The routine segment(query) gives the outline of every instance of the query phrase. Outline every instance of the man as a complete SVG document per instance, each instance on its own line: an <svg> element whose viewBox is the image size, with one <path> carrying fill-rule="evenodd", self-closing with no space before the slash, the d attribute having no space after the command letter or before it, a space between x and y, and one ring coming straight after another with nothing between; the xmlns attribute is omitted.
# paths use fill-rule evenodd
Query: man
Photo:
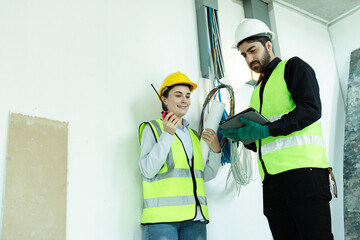
<svg viewBox="0 0 360 240"><path fill-rule="evenodd" d="M222 130L222 134L235 141L241 141L247 139L257 139L254 144L245 146L258 152L258 159L260 175L263 183L263 198L264 214L268 220L271 231L275 240L282 239L288 240L299 239L333 239L331 228L331 220L329 203L331 196L329 185L329 166L323 141L320 119L321 115L321 104L318 84L313 69L300 58L296 57L283 61L274 56L271 39L275 36L262 21L254 19L244 19L236 30L234 48L238 49L250 68L255 72L260 74L258 84L251 97L251 106L271 121L267 125L262 125L243 118L239 119L245 124L243 128Z"/></svg>

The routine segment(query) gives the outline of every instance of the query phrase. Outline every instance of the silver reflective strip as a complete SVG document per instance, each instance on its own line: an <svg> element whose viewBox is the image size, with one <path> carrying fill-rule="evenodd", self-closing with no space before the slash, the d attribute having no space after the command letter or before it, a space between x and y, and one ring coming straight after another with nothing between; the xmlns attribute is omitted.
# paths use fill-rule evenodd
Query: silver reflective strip
<svg viewBox="0 0 360 240"><path fill-rule="evenodd" d="M184 196L168 197L154 198L148 199L144 199L144 203L143 208L165 207L168 206L176 206L185 205L196 204L195 197L192 195L188 196ZM201 205L207 205L207 201L206 197L198 197L199 201Z"/></svg>
<svg viewBox="0 0 360 240"><path fill-rule="evenodd" d="M151 120L153 121L149 121L154 125L156 132L158 133L159 137L160 135L162 132L162 131L159 124L156 120Z"/></svg>
<svg viewBox="0 0 360 240"><path fill-rule="evenodd" d="M296 136L288 137L271 142L265 145L261 146L261 151L262 155L264 155L274 151L289 147L301 145L315 145L324 146L324 141L322 137L313 135L299 135L301 136Z"/></svg>
<svg viewBox="0 0 360 240"><path fill-rule="evenodd" d="M207 205L207 198L204 196L198 196L198 199L201 205Z"/></svg>
<svg viewBox="0 0 360 240"><path fill-rule="evenodd" d="M200 139L200 137L198 133L198 132L193 129L191 129L191 130L198 139Z"/></svg>
<svg viewBox="0 0 360 240"><path fill-rule="evenodd" d="M171 148L170 151L168 155L166 160L168 171L173 170L175 166L173 155L172 150Z"/></svg>
<svg viewBox="0 0 360 240"><path fill-rule="evenodd" d="M280 114L282 115L276 115L268 117L266 118L271 122L273 122L280 119L284 114Z"/></svg>
<svg viewBox="0 0 360 240"><path fill-rule="evenodd" d="M143 181L151 183L151 182L155 182L161 180L169 178L189 178L193 177L191 175L190 169L172 169L174 170L163 173L155 175L155 177L151 179L150 179L143 177ZM195 174L195 178L204 178L204 172L200 170L196 170L195 168L194 172Z"/></svg>
<svg viewBox="0 0 360 240"><path fill-rule="evenodd" d="M194 169L195 178L202 178L203 180L204 176L204 172L201 170Z"/></svg>

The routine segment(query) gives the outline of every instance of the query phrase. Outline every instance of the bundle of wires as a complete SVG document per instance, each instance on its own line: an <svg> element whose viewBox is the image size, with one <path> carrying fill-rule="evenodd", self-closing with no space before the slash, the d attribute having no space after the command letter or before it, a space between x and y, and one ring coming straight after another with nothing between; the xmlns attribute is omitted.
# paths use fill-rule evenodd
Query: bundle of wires
<svg viewBox="0 0 360 240"><path fill-rule="evenodd" d="M230 98L230 116L233 116L235 107L234 94L232 87L230 85L222 84L217 87L213 88L209 93L206 98L203 105L202 110L200 117L199 130L201 133L204 129L204 119L205 111L210 101L214 98L216 98L216 93L220 93L220 89L224 88L225 89L226 89L229 94ZM226 163L230 163L230 144L231 142L224 136L219 133L219 128L217 132L220 143L220 145L223 150L222 161L221 161L223 165ZM221 121L226 120L229 116L225 110L222 116Z"/></svg>
<svg viewBox="0 0 360 240"><path fill-rule="evenodd" d="M221 49L221 44L219 28L217 18L217 13L215 9L209 7L207 13L208 18L208 22L210 46L210 50L212 58L211 65L211 70L213 78L211 80L211 84L212 90L208 94L204 102L201 114L199 127L199 131L202 133L205 110L211 100L217 98L221 103L222 101L221 89L226 89L228 94L230 104L230 108L229 115L225 110L222 116L221 121L226 120L230 116L234 116L235 106L234 91L230 85L223 83L220 79L226 81L224 61L223 61ZM230 163L230 148L231 142L224 136L218 133L218 137L223 151L221 164Z"/></svg>
<svg viewBox="0 0 360 240"><path fill-rule="evenodd" d="M210 48L212 56L212 62L215 78L219 83L221 78L225 77L225 70L224 63L222 55L220 34L218 25L217 16L216 10L212 8L208 8L208 16L209 30Z"/></svg>
<svg viewBox="0 0 360 240"><path fill-rule="evenodd" d="M241 186L242 185L246 185L257 177L257 171L255 153L251 151L246 149L241 142L237 143L232 143L231 150L231 165L229 173L227 179L227 183L229 180L229 178L232 173L236 183Z"/></svg>
<svg viewBox="0 0 360 240"><path fill-rule="evenodd" d="M222 149L222 153L221 164L231 163L231 164L227 179L227 183L228 183L230 175L232 175L237 185L240 194L240 186L246 185L251 181L255 179L257 175L256 160L255 154L249 150L247 150L241 142L235 143L228 139L226 137L219 133L219 128L217 131L218 138ZM214 98L216 98L216 94L219 93L222 88L226 89L229 94L230 98L230 116L233 116L235 107L234 102L234 93L232 88L230 85L222 84L210 91L205 100L202 109L199 126L199 130L201 133L204 129L204 119L205 111L210 102ZM225 120L229 117L226 111L224 110L221 121Z"/></svg>
<svg viewBox="0 0 360 240"><path fill-rule="evenodd" d="M229 114L224 110L221 121L223 121L234 115L235 107L234 90L226 81L226 73L221 48L220 34L219 29L216 10L209 7L207 12L208 20L208 28L209 32L210 48L212 59L210 66L213 78L212 80L210 77L212 90L208 94L204 102L200 118L199 128L200 134L203 130L203 127L205 111L210 101L217 98L221 103L222 101L221 89L226 89L228 94L230 105L230 109ZM231 163L231 165L228 176L228 181L231 174L232 174L238 186L249 184L248 183L253 180L256 173L254 171L256 163L256 159L253 154L249 150L245 149L242 143L234 143L219 133L219 128L218 131L218 136L222 150L222 157L221 161L222 165L227 163Z"/></svg>

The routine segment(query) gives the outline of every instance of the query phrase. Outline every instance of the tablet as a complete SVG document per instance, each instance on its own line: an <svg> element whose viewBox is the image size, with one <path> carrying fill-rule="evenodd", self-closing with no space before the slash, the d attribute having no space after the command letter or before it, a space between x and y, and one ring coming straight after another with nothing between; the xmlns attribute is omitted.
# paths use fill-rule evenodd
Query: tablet
<svg viewBox="0 0 360 240"><path fill-rule="evenodd" d="M224 129L237 128L243 127L244 125L240 120L241 116L247 119L258 123L262 125L263 125L269 122L269 120L263 116L256 110L255 109L251 107L223 121L219 124L220 129ZM242 141L245 145L249 144L255 141L254 139L247 139Z"/></svg>

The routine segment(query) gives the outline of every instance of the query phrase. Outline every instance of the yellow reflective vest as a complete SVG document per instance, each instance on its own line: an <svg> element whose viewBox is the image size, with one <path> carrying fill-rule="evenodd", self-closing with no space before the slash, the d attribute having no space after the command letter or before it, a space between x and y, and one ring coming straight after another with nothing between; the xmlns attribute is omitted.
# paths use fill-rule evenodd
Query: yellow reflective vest
<svg viewBox="0 0 360 240"><path fill-rule="evenodd" d="M207 202L204 185L204 169L200 145L199 137L196 132L189 128L193 149L193 153L192 166L190 167L184 147L180 139L176 136L171 146L171 149L163 166L160 170L154 177L150 179L143 177L143 195L144 199L142 219L141 224L161 223L174 222L180 222L195 219L197 206L200 206L203 217L208 223L208 215ZM142 123L139 128L139 132L140 142L143 130L147 124L150 126L157 142L163 130L163 125L161 120L154 120Z"/></svg>
<svg viewBox="0 0 360 240"><path fill-rule="evenodd" d="M270 137L256 141L256 145L258 149L258 160L259 170L262 181L264 181L265 171L272 175L294 169L303 168L328 168L329 164L326 155L320 122L319 120L301 130L297 131L285 136ZM296 106L287 87L284 77L286 60L280 62L275 68L265 85L263 93L263 102L260 109L260 89L262 81L254 91L251 98L251 106L260 112L261 108L261 114L267 118L272 122L277 120L294 109Z"/></svg>

